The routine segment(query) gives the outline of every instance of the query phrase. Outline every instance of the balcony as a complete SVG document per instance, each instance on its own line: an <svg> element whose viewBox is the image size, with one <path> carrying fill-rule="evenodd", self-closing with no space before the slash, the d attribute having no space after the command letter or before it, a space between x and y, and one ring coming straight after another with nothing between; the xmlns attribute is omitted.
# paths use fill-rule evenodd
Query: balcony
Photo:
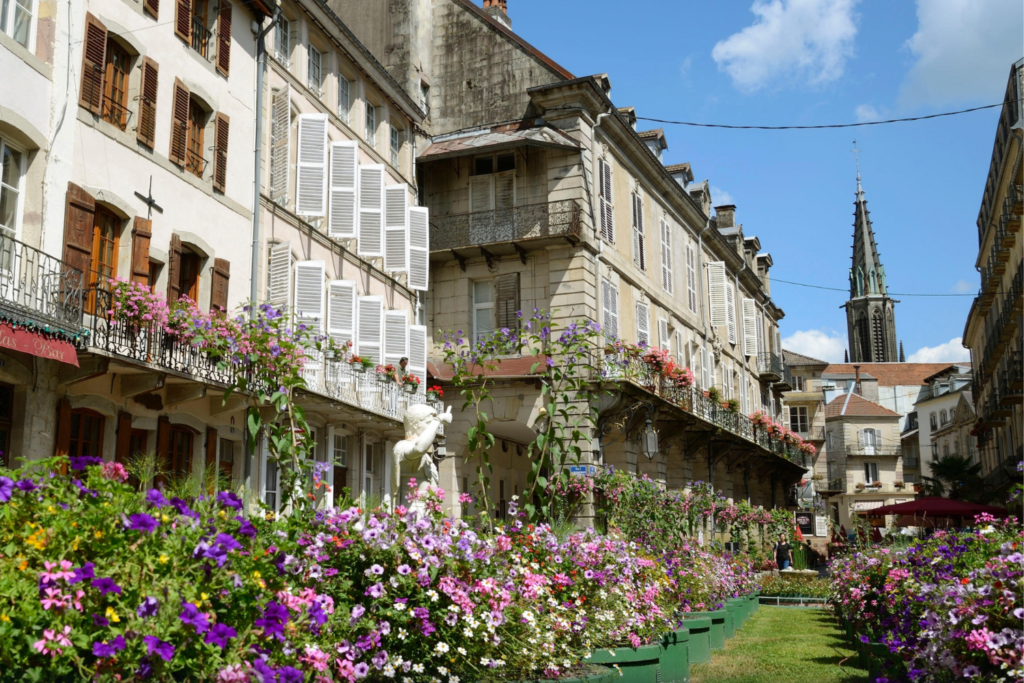
<svg viewBox="0 0 1024 683"><path fill-rule="evenodd" d="M1017 468L1020 462L1020 452L1017 457L1012 459L1001 462L991 471L983 477L983 483L986 490L990 492L996 491L1009 483L1016 481L1020 481L1021 476Z"/></svg>
<svg viewBox="0 0 1024 683"><path fill-rule="evenodd" d="M603 380L610 382L627 381L648 393L656 396L716 428L724 430L768 452L779 456L801 467L807 467L805 454L795 446L769 437L765 430L758 427L746 415L731 412L716 401L711 400L695 387L681 387L669 381L639 357L614 355L605 355Z"/></svg>
<svg viewBox="0 0 1024 683"><path fill-rule="evenodd" d="M825 427L808 427L810 428L797 429L793 429L800 437L806 441L825 441Z"/></svg>
<svg viewBox="0 0 1024 683"><path fill-rule="evenodd" d="M1003 406L1012 405L1019 405L1024 403L1024 371L1022 371L1021 352L1012 350L1005 360L1005 368L999 373L998 390L999 403Z"/></svg>
<svg viewBox="0 0 1024 683"><path fill-rule="evenodd" d="M784 363L782 357L772 352L764 352L757 355L757 366L758 372L762 381L776 382L784 378Z"/></svg>
<svg viewBox="0 0 1024 683"><path fill-rule="evenodd" d="M920 467L920 462L918 457L914 456L906 456L903 460L904 469L916 469Z"/></svg>
<svg viewBox="0 0 1024 683"><path fill-rule="evenodd" d="M212 36L212 31L206 27L205 23L199 15L193 15L192 20L191 47L203 57L209 60L210 56L209 50Z"/></svg>
<svg viewBox="0 0 1024 683"><path fill-rule="evenodd" d="M581 223L581 212L579 204L573 199L553 202L520 206L514 208L446 216L431 215L431 252L444 252L487 245L513 244L503 251L514 253L520 250L516 243L554 238L576 242L579 238Z"/></svg>
<svg viewBox="0 0 1024 683"><path fill-rule="evenodd" d="M14 322L31 322L58 329L74 336L81 332L83 320L83 273L70 265L39 250L14 239L0 230L0 314Z"/></svg>
<svg viewBox="0 0 1024 683"><path fill-rule="evenodd" d="M780 391L788 391L794 389L794 380L789 366L784 364L782 378L777 383L774 388Z"/></svg>
<svg viewBox="0 0 1024 683"><path fill-rule="evenodd" d="M902 453L902 447L898 445L881 444L872 446L866 445L846 446L846 452L847 456L879 457L899 457Z"/></svg>

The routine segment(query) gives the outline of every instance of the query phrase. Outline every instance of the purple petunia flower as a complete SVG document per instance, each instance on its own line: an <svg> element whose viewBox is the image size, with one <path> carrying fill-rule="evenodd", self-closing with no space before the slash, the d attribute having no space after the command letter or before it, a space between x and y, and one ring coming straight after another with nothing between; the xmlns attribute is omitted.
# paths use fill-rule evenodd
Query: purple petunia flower
<svg viewBox="0 0 1024 683"><path fill-rule="evenodd" d="M277 671L271 667L262 659L256 659L253 663L253 668L256 673L259 683L274 683L277 677Z"/></svg>
<svg viewBox="0 0 1024 683"><path fill-rule="evenodd" d="M375 668L382 669L388 660L388 654L385 650L380 650L373 656L371 660Z"/></svg>
<svg viewBox="0 0 1024 683"><path fill-rule="evenodd" d="M143 636L143 641L146 645L148 654L157 656L165 661L169 661L173 658L175 650L174 646L151 635Z"/></svg>
<svg viewBox="0 0 1024 683"><path fill-rule="evenodd" d="M405 576L411 573L411 569L409 565L405 564L402 564L397 567L397 571L400 575Z"/></svg>
<svg viewBox="0 0 1024 683"><path fill-rule="evenodd" d="M75 471L81 471L92 465L99 465L103 462L102 458L95 456L71 456L69 459L71 469Z"/></svg>
<svg viewBox="0 0 1024 683"><path fill-rule="evenodd" d="M201 634L207 631L210 627L209 621L207 617L204 613L200 612L197 606L191 603L182 603L183 611L179 614L179 618L184 624L193 626L197 633Z"/></svg>
<svg viewBox="0 0 1024 683"><path fill-rule="evenodd" d="M350 617L350 624L355 625L365 613L365 609L361 604L357 604L352 607Z"/></svg>
<svg viewBox="0 0 1024 683"><path fill-rule="evenodd" d="M98 641L93 643L92 651L95 657L102 658L113 657L120 651L125 649L126 644L123 636L119 635L107 642Z"/></svg>
<svg viewBox="0 0 1024 683"><path fill-rule="evenodd" d="M114 593L121 595L122 591L121 587L116 584L110 577L103 577L101 578L97 578L92 580L90 585L94 588L100 591L101 595L104 596L110 593Z"/></svg>
<svg viewBox="0 0 1024 683"><path fill-rule="evenodd" d="M73 572L73 577L67 580L69 585L73 585L86 580L90 580L94 578L94 563L88 562L79 568L76 568Z"/></svg>
<svg viewBox="0 0 1024 683"><path fill-rule="evenodd" d="M319 628L328 620L328 615L324 612L322 604L318 601L314 601L310 606L308 612L310 619L313 624L311 631L315 628L314 632L318 632Z"/></svg>
<svg viewBox="0 0 1024 683"><path fill-rule="evenodd" d="M254 626L262 627L265 635L273 636L281 640L284 639L283 633L285 625L289 618L289 614L288 609L275 601L271 601L266 606L262 617L254 621Z"/></svg>
<svg viewBox="0 0 1024 683"><path fill-rule="evenodd" d="M378 582L370 586L365 592L365 594L375 599L382 597L384 595L385 591L382 583Z"/></svg>
<svg viewBox="0 0 1024 683"><path fill-rule="evenodd" d="M226 648L228 640L238 637L235 629L223 623L216 623L206 635L204 639L205 644L217 645L222 648Z"/></svg>
<svg viewBox="0 0 1024 683"><path fill-rule="evenodd" d="M171 506L175 508L179 515L195 519L200 519L200 514L192 510L185 501L177 497L173 497L170 501Z"/></svg>
<svg viewBox="0 0 1024 683"><path fill-rule="evenodd" d="M354 673L357 678L363 678L368 674L369 670L369 666L364 662L360 662L355 665L354 669Z"/></svg>
<svg viewBox="0 0 1024 683"><path fill-rule="evenodd" d="M214 543L220 545L228 552L241 549L242 545L233 537L229 534L224 533L220 533L214 538Z"/></svg>
<svg viewBox="0 0 1024 683"><path fill-rule="evenodd" d="M81 495L89 495L92 497L96 497L97 491L89 488L85 486L81 480L76 478L72 480L72 484L78 489Z"/></svg>
<svg viewBox="0 0 1024 683"><path fill-rule="evenodd" d="M279 683L302 683L304 680L304 674L300 671L290 666L282 666L278 671L278 677L277 679Z"/></svg>
<svg viewBox="0 0 1024 683"><path fill-rule="evenodd" d="M136 611L138 616L141 618L148 618L156 615L159 608L159 603L155 597L147 596L139 606Z"/></svg>
<svg viewBox="0 0 1024 683"><path fill-rule="evenodd" d="M149 489L146 494L145 498L147 503L155 507L160 508L169 506L170 504L160 490L156 489Z"/></svg>
<svg viewBox="0 0 1024 683"><path fill-rule="evenodd" d="M378 576L383 575L384 569L381 565L377 564L373 564L368 571L369 573Z"/></svg>
<svg viewBox="0 0 1024 683"><path fill-rule="evenodd" d="M161 524L153 517L144 513L136 513L129 516L126 527L128 530L139 531L145 533L150 533L156 530Z"/></svg>
<svg viewBox="0 0 1024 683"><path fill-rule="evenodd" d="M216 498L218 503L224 507L236 510L242 510L242 501L236 494L230 491L221 491Z"/></svg>
<svg viewBox="0 0 1024 683"><path fill-rule="evenodd" d="M24 492L30 492L40 487L32 479L23 479L16 482L15 487L20 490Z"/></svg>
<svg viewBox="0 0 1024 683"><path fill-rule="evenodd" d="M239 523L238 534L251 538L255 538L257 531L256 527L248 520L243 517L239 516L235 518Z"/></svg>
<svg viewBox="0 0 1024 683"><path fill-rule="evenodd" d="M143 680L147 679L152 676L154 669L148 657L143 657L140 661L139 667L136 671L136 676Z"/></svg>
<svg viewBox="0 0 1024 683"><path fill-rule="evenodd" d="M92 619L94 626L99 627L105 627L109 626L109 620L99 614L93 613L92 615Z"/></svg>

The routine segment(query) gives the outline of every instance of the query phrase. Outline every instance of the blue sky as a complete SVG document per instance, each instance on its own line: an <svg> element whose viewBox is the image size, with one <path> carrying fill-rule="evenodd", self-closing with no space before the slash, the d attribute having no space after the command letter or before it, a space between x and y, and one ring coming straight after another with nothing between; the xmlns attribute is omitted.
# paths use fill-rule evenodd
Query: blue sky
<svg viewBox="0 0 1024 683"><path fill-rule="evenodd" d="M1001 102L1011 63L1023 55L1021 0L725 0L710 3L679 0L507 0L514 30L576 75L608 72L616 106L634 106L641 117L733 124L804 125L914 116ZM757 235L774 260L773 278L844 288L850 263L855 174L852 139L857 139L864 187L891 292L949 294L978 290L976 221L991 156L998 108L939 120L824 131L731 131L664 125L668 141L666 163L691 162L697 180L709 179L717 203L735 203L746 235ZM775 283L771 295L787 313L781 327L786 347L827 360L841 360L846 343L845 294ZM897 331L910 361L966 360L968 354L959 343L972 298L897 297ZM640 121L640 130L662 125Z"/></svg>

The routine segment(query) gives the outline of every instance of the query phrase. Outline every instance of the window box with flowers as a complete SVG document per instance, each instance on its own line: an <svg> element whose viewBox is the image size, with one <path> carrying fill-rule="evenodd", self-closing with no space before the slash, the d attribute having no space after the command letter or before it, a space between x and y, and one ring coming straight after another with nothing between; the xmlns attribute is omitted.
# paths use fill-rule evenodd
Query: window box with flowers
<svg viewBox="0 0 1024 683"><path fill-rule="evenodd" d="M372 360L357 355L353 355L347 358L353 372L364 373L374 366Z"/></svg>
<svg viewBox="0 0 1024 683"><path fill-rule="evenodd" d="M398 380L404 390L408 393L415 393L418 389L420 385L420 381L419 377L413 374L406 374L401 376Z"/></svg>
<svg viewBox="0 0 1024 683"><path fill-rule="evenodd" d="M729 399L721 402L721 406L731 414L739 414L740 405L739 401L736 399Z"/></svg>
<svg viewBox="0 0 1024 683"><path fill-rule="evenodd" d="M902 481L895 481L893 485L895 489L900 490L904 489L905 483Z"/></svg>
<svg viewBox="0 0 1024 683"><path fill-rule="evenodd" d="M428 401L436 402L440 402L443 397L444 393L443 388L437 385L432 385L427 389L426 393Z"/></svg>
<svg viewBox="0 0 1024 683"><path fill-rule="evenodd" d="M397 381L397 372L395 366L391 364L384 365L376 365L376 373L380 379L395 382Z"/></svg>

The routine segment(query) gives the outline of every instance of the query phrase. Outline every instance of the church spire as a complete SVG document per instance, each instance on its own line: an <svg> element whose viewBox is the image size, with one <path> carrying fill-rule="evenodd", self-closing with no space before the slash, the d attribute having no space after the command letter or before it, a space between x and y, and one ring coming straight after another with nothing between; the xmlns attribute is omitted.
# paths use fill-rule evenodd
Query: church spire
<svg viewBox="0 0 1024 683"><path fill-rule="evenodd" d="M850 274L851 298L875 295L887 295L887 289L884 269L880 260L864 193L859 166L859 151L854 140L854 148L857 170L857 186L854 218L854 237L852 263Z"/></svg>

